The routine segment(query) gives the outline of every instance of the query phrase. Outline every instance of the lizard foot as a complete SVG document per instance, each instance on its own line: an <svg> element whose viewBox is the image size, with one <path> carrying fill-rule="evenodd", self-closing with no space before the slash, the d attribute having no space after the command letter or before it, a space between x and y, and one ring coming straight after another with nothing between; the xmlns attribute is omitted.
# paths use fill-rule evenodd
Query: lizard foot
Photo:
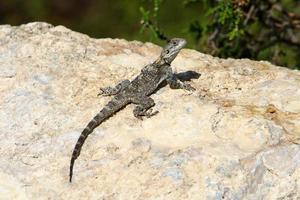
<svg viewBox="0 0 300 200"><path fill-rule="evenodd" d="M139 107L135 109L134 112L134 116L139 119L142 120L144 119L142 117L144 116L148 118L149 118L159 113L159 111L154 111L154 113L152 108L151 108L147 110L140 110Z"/></svg>
<svg viewBox="0 0 300 200"><path fill-rule="evenodd" d="M159 111L155 110L157 111L153 111L153 109L151 108L145 113L144 117L145 115L148 119L149 118L159 113Z"/></svg>
<svg viewBox="0 0 300 200"><path fill-rule="evenodd" d="M108 96L115 95L118 91L117 92L114 88L110 87L106 87L104 88L100 88L100 90L98 94L96 95L99 96Z"/></svg>
<svg viewBox="0 0 300 200"><path fill-rule="evenodd" d="M196 89L189 84L188 83L184 83L183 85L183 89L189 91L195 91Z"/></svg>

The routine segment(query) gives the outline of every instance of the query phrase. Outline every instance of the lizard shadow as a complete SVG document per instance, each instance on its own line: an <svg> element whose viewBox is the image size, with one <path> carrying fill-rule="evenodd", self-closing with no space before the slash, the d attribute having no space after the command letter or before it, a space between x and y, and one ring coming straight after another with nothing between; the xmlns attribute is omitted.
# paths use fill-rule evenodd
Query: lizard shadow
<svg viewBox="0 0 300 200"><path fill-rule="evenodd" d="M190 81L192 79L200 79L198 78L202 75L199 73L194 71L188 70L190 71L182 72L174 75L179 79L179 80L184 82L185 81Z"/></svg>
<svg viewBox="0 0 300 200"><path fill-rule="evenodd" d="M179 80L183 82L192 80L193 79L200 79L198 78L202 75L200 73L193 71L189 70L189 71L179 73L175 73L175 75ZM153 93L155 93L160 89L166 86L167 84L166 80L165 82L164 80L156 89Z"/></svg>

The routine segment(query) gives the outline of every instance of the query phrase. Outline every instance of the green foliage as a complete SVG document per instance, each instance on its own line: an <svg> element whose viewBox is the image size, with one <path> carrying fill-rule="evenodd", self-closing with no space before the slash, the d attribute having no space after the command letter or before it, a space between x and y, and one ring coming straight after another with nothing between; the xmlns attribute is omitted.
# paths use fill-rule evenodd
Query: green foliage
<svg viewBox="0 0 300 200"><path fill-rule="evenodd" d="M203 31L204 31L202 26L200 24L198 20L195 20L197 21L192 22L189 27L188 31L192 34L196 41L199 41L202 36Z"/></svg>
<svg viewBox="0 0 300 200"><path fill-rule="evenodd" d="M160 30L158 22L159 20L159 13L160 7L163 1L164 0L151 0L149 1L153 3L153 10L145 10L145 9L142 5L139 9L142 15L141 25L142 24L140 31L142 33L146 30L144 29L149 29L150 31L150 41L152 41L154 37L155 38L163 40L168 40L168 39Z"/></svg>
<svg viewBox="0 0 300 200"><path fill-rule="evenodd" d="M201 5L207 12L198 12L199 19L190 20L187 30L187 33L193 37L194 41L194 46L199 50L221 57L231 57L240 58L245 57L253 59L266 59L276 64L290 66L288 67L300 68L300 35L299 31L300 27L300 17L285 8L285 1L290 8L292 3L296 9L298 4L288 0L278 0L274 1L270 0L263 1L247 0L182 0L181 2L184 6L181 12L189 12L190 7L197 5ZM169 37L164 35L160 26L159 12L172 12L172 10L161 10L163 1L148 0L144 0L143 3L148 3L148 7L153 7L153 9L146 9L141 6L142 20L142 32L148 33L152 39L155 38L165 39ZM149 28L150 32L145 31Z"/></svg>
<svg viewBox="0 0 300 200"><path fill-rule="evenodd" d="M240 9L234 9L233 5L231 0L225 0L223 1L222 1L216 6L208 10L207 15L213 15L214 13L218 13L217 20L216 18L217 23L221 24L222 26L223 27L227 29L225 33L227 32L229 37L229 40L232 40L238 37L240 37L238 36L244 32L240 29L241 23L242 13Z"/></svg>

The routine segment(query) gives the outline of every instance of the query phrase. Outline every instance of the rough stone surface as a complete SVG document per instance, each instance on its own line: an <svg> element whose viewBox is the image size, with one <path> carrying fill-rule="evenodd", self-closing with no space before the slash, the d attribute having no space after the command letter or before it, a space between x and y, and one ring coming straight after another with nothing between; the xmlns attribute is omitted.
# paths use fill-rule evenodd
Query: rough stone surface
<svg viewBox="0 0 300 200"><path fill-rule="evenodd" d="M62 26L54 26L44 23L32 23L16 27L0 25L0 199L103 199L107 200L120 199L146 199L159 200L196 199L230 200L249 199L300 199L300 72L274 66L267 62L244 59L220 59L191 50L184 49L172 64L178 73L190 70L201 73L201 77L190 82L198 90L192 94L179 90L172 90L168 87L163 87L152 96L156 102L155 109L160 110L159 114L151 118L140 121L132 115L132 105L130 105L95 130L86 141L81 155L75 165L73 183L68 182L69 163L72 151L78 137L87 123L108 101L110 97L97 97L99 87L111 86L125 78L132 78L137 75L142 67L157 58L162 48L150 43L133 42L117 39L93 39L83 34L74 32Z"/></svg>

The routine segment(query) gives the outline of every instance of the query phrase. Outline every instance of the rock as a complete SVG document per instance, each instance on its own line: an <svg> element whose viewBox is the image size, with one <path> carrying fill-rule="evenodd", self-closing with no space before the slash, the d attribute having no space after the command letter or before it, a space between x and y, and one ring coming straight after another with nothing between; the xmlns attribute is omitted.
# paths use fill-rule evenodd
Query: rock
<svg viewBox="0 0 300 200"><path fill-rule="evenodd" d="M180 90L172 90L168 87L163 87L153 95L159 115L140 121L132 115L133 104L128 106L96 129L87 139L80 157L75 164L73 182L68 183L69 164L73 148L82 130L97 112L109 101L110 97L97 97L99 87L111 86L125 78L131 79L138 74L142 67L157 58L162 48L150 43L130 42L119 39L93 39L83 34L74 32L64 27L37 22L15 27L7 25L0 26L0 161L0 199L198 199L300 199L300 187L298 183L300 173L300 72L276 66L264 61L253 61L246 59L222 59L203 54L193 50L184 49L172 64L173 68L183 77L185 72L192 71L201 74L199 78L192 79L191 84L197 89L193 94Z"/></svg>

